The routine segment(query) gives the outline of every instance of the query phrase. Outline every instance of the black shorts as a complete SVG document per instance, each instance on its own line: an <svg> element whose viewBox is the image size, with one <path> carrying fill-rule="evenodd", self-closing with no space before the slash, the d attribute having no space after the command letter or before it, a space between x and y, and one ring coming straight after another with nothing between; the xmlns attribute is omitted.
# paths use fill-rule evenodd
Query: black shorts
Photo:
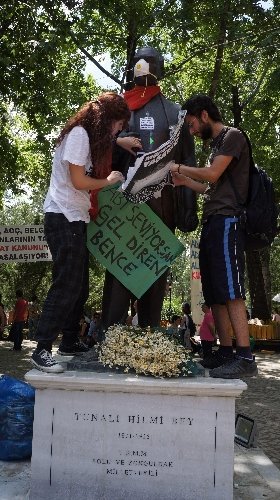
<svg viewBox="0 0 280 500"><path fill-rule="evenodd" d="M203 293L205 302L210 306L214 304L220 304L224 305L227 301L239 298L245 299L244 276L245 263L244 248L244 231L241 226L238 217L233 216L213 215L209 219L203 226L201 233L199 259Z"/></svg>

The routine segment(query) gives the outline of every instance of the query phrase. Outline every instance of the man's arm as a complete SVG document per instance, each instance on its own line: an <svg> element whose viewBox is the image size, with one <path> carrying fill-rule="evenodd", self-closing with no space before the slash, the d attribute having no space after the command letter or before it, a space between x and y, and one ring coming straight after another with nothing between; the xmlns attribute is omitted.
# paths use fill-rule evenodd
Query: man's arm
<svg viewBox="0 0 280 500"><path fill-rule="evenodd" d="M207 187L207 185L200 182L195 181L189 177L187 177L184 175L176 173L172 173L172 179L174 186L178 186L182 185L188 187L197 193L201 194L205 194L204 193Z"/></svg>
<svg viewBox="0 0 280 500"><path fill-rule="evenodd" d="M170 169L173 178L176 179L178 175L183 175L197 181L201 181L213 183L217 182L217 181L226 169L234 157L232 156L217 155L214 159L213 163L208 167L196 168L180 164L173 163ZM179 174L177 173L179 168Z"/></svg>

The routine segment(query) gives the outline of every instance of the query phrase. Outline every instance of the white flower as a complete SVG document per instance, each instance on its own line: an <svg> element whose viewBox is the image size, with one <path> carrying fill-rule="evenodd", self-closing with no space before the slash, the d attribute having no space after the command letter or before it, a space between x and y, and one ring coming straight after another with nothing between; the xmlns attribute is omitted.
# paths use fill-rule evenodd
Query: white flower
<svg viewBox="0 0 280 500"><path fill-rule="evenodd" d="M152 331L149 329L134 328L125 326L115 325L108 329L104 342L101 344L99 361L108 366L116 368L122 367L126 374L131 368L138 374L142 374L151 375L157 377L177 377L181 375L186 376L192 372L185 365L190 360L189 353L186 349L161 331Z"/></svg>

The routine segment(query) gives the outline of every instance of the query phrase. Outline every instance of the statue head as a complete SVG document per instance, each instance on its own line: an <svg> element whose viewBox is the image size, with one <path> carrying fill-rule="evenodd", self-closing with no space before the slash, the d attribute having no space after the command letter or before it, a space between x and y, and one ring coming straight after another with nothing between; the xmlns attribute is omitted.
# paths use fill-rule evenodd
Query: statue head
<svg viewBox="0 0 280 500"><path fill-rule="evenodd" d="M156 85L158 80L163 79L164 69L164 60L162 55L155 49L147 46L139 49L136 53L133 60L134 64L133 71L134 69L134 81L136 85L145 86L149 86Z"/></svg>

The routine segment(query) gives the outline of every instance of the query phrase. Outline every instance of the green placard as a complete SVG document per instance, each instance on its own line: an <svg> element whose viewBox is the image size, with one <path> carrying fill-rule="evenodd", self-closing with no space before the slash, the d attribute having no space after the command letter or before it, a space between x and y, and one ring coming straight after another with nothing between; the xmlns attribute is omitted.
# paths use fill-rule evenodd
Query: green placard
<svg viewBox="0 0 280 500"><path fill-rule="evenodd" d="M145 292L171 265L178 255L183 252L184 246L154 212L145 204L134 204L126 200L123 194L117 190L119 186L109 186L100 191L98 197L99 214L95 222L91 221L88 225L87 245L89 250L103 266L109 270L116 278L139 299Z"/></svg>

